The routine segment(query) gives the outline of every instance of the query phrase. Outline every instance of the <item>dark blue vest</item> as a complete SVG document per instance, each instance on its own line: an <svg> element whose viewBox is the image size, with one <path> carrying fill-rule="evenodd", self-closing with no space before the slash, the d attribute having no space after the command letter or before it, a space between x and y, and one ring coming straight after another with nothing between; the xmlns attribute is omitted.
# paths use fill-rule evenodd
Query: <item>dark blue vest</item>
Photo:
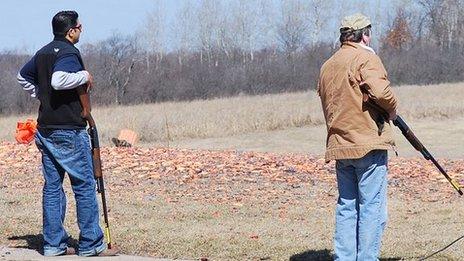
<svg viewBox="0 0 464 261"><path fill-rule="evenodd" d="M38 51L35 55L35 64L37 72L38 95L40 102L38 121L39 128L62 129L72 129L85 128L87 124L81 116L82 107L76 89L66 90L55 90L51 85L51 80L55 63L62 55L76 54L83 70L84 66L78 49L70 42L64 38L56 38Z"/></svg>

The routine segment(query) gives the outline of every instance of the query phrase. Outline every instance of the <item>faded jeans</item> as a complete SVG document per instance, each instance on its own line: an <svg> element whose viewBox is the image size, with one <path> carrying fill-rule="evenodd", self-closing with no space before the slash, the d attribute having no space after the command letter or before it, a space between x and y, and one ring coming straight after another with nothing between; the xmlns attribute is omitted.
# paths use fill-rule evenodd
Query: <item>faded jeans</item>
<svg viewBox="0 0 464 261"><path fill-rule="evenodd" d="M337 160L336 167L339 197L336 209L336 220L334 242L335 253L334 260L350 261L353 260L363 261L378 260L380 252L381 240L382 236L387 220L386 192L387 192L387 150L375 150L370 152L362 158L358 159Z"/></svg>
<svg viewBox="0 0 464 261"><path fill-rule="evenodd" d="M103 234L99 224L99 213L96 195L96 183L94 178L90 144L88 135L84 129L73 130L53 129L38 129L35 138L36 144L42 155L42 167L44 179L43 196L43 227L44 245L43 250L45 256L53 256L65 254L67 247L68 235L63 226L66 212L66 197L62 185L65 172L68 173L76 203L78 226L80 230L78 255L83 256L89 256L97 254L106 249L106 245L103 240Z"/></svg>

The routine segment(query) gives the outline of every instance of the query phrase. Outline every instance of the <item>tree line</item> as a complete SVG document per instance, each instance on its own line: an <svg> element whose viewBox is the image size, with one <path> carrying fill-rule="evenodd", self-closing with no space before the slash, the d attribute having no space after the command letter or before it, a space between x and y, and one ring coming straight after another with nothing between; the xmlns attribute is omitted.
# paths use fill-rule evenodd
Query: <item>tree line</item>
<svg viewBox="0 0 464 261"><path fill-rule="evenodd" d="M131 35L114 34L105 40L80 46L86 66L95 78L95 87L92 93L94 103L101 105L118 104L118 105L213 98L246 94L254 95L315 89L320 66L334 52L339 48L337 24L341 17L353 11L349 1L321 0L283 0L270 2L266 0L237 0L225 1L203 0L198 2L182 1L173 18L167 19L161 2L146 16L145 27ZM410 84L430 84L463 80L464 56L464 17L458 15L464 11L464 0L412 0L390 5L387 11L381 6L383 1L373 1L363 12L369 14L373 23L374 47L383 61L393 85ZM0 114L35 111L38 105L19 89L15 77L19 69L31 56L15 52L2 52L0 56L0 91Z"/></svg>

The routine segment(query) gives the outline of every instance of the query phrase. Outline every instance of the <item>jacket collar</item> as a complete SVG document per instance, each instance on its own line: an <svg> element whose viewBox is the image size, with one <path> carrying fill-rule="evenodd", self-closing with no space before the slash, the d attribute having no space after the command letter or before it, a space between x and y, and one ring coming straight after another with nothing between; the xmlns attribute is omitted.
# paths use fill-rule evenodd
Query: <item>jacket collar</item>
<svg viewBox="0 0 464 261"><path fill-rule="evenodd" d="M369 51L375 54L375 51L370 47L359 43L351 42L347 41L342 44L342 48L353 47L351 48L360 49L364 49Z"/></svg>

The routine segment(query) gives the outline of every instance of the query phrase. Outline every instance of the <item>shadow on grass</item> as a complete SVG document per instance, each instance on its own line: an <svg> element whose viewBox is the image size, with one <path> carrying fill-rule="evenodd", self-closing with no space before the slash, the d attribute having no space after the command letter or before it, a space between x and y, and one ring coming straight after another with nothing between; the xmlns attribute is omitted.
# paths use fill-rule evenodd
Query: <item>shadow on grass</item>
<svg viewBox="0 0 464 261"><path fill-rule="evenodd" d="M309 250L302 253L296 254L290 257L289 261L324 261L333 260L333 255L332 255L330 250L326 249L322 250ZM390 261L403 260L402 258L398 258L394 257L396 258L382 258L378 259L381 261Z"/></svg>
<svg viewBox="0 0 464 261"><path fill-rule="evenodd" d="M42 254L43 246L43 236L42 234L39 234L35 235L14 236L9 237L8 240L17 241L25 241L25 245L20 245L14 247L16 248L23 248L36 250Z"/></svg>
<svg viewBox="0 0 464 261"><path fill-rule="evenodd" d="M8 240L17 241L25 241L26 245L23 245L15 246L15 248L22 248L35 250L41 254L43 254L43 236L42 234L38 234L36 235L12 236L8 238ZM71 237L68 240L68 246L72 247L76 249L77 249L78 245L78 241Z"/></svg>
<svg viewBox="0 0 464 261"><path fill-rule="evenodd" d="M289 261L306 261L310 260L319 261L333 260L333 256L330 251L331 250L325 249L323 250L309 250L302 253L296 254L290 257Z"/></svg>

